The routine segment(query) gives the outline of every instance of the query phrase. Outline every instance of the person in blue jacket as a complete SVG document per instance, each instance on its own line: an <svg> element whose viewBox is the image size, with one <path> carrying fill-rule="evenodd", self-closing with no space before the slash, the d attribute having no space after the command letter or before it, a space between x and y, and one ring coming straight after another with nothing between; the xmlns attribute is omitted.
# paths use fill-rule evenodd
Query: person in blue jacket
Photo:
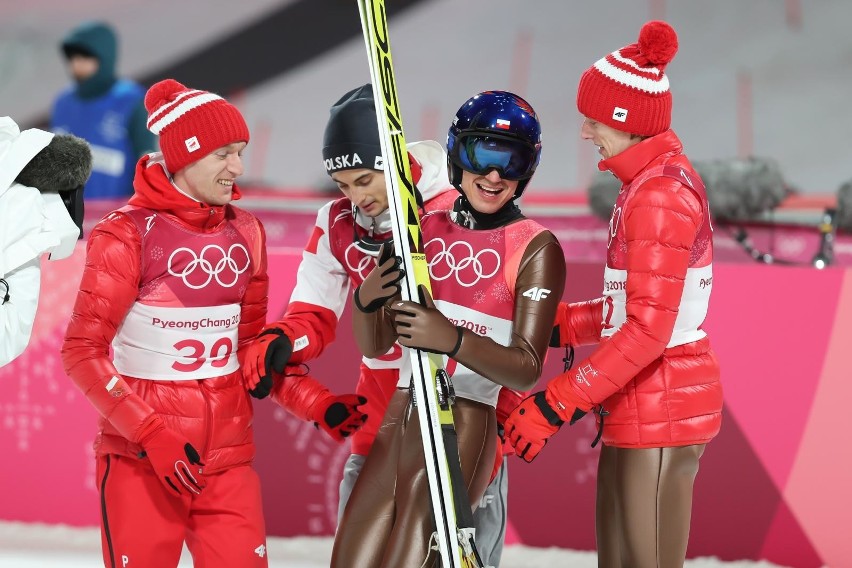
<svg viewBox="0 0 852 568"><path fill-rule="evenodd" d="M107 23L91 21L76 26L62 41L60 46L73 82L59 94L53 105L50 128L57 134L72 134L86 140L91 146L93 157L93 172L84 189L85 199L120 199L133 195L132 179L138 157L156 150L155 138L146 128L147 114L143 102L145 91L144 87L130 80L117 78L118 39L115 32Z"/></svg>

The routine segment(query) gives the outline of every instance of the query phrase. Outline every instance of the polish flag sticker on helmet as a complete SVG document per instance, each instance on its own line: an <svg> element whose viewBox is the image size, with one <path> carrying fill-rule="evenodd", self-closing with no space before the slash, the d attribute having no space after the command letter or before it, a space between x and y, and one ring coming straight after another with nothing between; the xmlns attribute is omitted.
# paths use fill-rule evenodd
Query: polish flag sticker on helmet
<svg viewBox="0 0 852 568"><path fill-rule="evenodd" d="M496 122L496 127L504 130L508 130L510 127L510 121L503 119L497 119Z"/></svg>

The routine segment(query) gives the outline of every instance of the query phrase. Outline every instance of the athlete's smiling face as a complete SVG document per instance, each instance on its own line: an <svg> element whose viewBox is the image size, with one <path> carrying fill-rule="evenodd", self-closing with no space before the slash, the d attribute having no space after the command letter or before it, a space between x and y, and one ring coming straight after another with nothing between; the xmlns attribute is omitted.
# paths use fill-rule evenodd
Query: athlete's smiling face
<svg viewBox="0 0 852 568"><path fill-rule="evenodd" d="M247 144L246 142L235 142L214 151L197 161L183 168L174 174L173 180L176 185L190 196L209 205L220 206L227 204L232 200L233 186L235 181L243 172L242 153Z"/></svg>
<svg viewBox="0 0 852 568"><path fill-rule="evenodd" d="M585 140L590 140L598 149L599 153L603 159L608 159L619 154L642 140L643 138L614 128L586 116L581 127L581 138Z"/></svg>
<svg viewBox="0 0 852 568"><path fill-rule="evenodd" d="M510 200L514 197L519 181L503 180L496 169L493 169L485 175L475 174L464 169L460 186L472 208L481 213L490 214L497 212Z"/></svg>
<svg viewBox="0 0 852 568"><path fill-rule="evenodd" d="M385 211L388 207L388 201L384 171L364 168L337 171L330 176L347 198L359 208L360 212L369 217L376 217Z"/></svg>

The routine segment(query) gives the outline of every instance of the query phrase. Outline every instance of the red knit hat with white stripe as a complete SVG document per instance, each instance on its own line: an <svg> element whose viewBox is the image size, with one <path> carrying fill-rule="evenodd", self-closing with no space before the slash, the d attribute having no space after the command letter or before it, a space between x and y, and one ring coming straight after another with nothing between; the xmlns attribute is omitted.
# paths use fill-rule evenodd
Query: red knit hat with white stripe
<svg viewBox="0 0 852 568"><path fill-rule="evenodd" d="M149 115L146 128L159 137L160 148L164 156L167 169L172 174L223 146L236 142L249 142L249 131L245 121L239 110L217 94L188 88L173 79L166 79L155 84L147 91L144 102Z"/></svg>
<svg viewBox="0 0 852 568"><path fill-rule="evenodd" d="M664 73L665 66L674 58L678 48L678 39L674 30L668 23L661 21L649 21L640 30L638 42L624 47L600 59L582 75L578 86L577 106L581 114L618 130L641 136L654 136L670 128L672 103L668 77Z"/></svg>

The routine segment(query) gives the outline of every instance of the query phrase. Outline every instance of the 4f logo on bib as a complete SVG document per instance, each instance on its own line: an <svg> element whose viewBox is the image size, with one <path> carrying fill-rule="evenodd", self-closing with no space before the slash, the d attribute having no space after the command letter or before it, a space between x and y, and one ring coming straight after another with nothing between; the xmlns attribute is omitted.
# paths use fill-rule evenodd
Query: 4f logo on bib
<svg viewBox="0 0 852 568"><path fill-rule="evenodd" d="M522 294L522 296L527 297L536 302L542 299L547 298L551 291L547 289L537 287L533 287Z"/></svg>

